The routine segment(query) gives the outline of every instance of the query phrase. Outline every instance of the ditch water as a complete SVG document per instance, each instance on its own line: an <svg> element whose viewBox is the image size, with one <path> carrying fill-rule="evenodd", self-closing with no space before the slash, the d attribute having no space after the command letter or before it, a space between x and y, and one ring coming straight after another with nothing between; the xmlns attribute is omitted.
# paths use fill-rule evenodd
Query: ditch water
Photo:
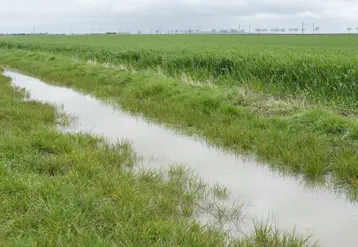
<svg viewBox="0 0 358 247"><path fill-rule="evenodd" d="M319 246L358 246L358 205L349 202L343 197L337 197L334 193L322 188L310 188L306 186L302 179L282 176L268 168L246 158L224 152L218 148L210 147L203 142L190 137L180 135L160 125L150 123L141 118L132 116L116 107L105 104L91 96L84 95L67 88L52 86L34 78L10 71L4 71L6 76L11 77L15 86L26 89L30 94L30 99L36 100L63 106L65 112L76 117L76 125L72 126L72 131L81 132L88 132L98 135L102 135L112 141L127 139L131 141L136 152L140 155L151 159L149 167L160 167L171 164L183 164L196 172L205 181L210 184L219 184L225 186L229 189L232 201L237 200L245 203L244 212L248 214L246 229L251 228L251 219L265 220L273 215L277 226L289 230L295 229L300 234L314 234L313 240L319 240ZM245 221L242 229L245 231Z"/></svg>

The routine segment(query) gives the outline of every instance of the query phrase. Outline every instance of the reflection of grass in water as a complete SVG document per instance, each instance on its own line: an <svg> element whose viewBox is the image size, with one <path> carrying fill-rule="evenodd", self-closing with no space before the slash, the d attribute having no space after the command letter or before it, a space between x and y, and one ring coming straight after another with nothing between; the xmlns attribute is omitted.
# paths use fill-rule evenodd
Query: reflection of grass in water
<svg viewBox="0 0 358 247"><path fill-rule="evenodd" d="M294 231L290 232L281 229L275 225L273 217L264 222L254 220L254 227L251 233L246 235L241 229L244 220L247 216L244 211L244 203L228 201L230 195L228 189L221 185L209 186L199 179L191 170L187 169L183 166L172 166L168 171L165 177L167 181L176 181L185 192L183 195L179 208L182 215L191 219L196 219L208 229L214 232L224 232L227 237L228 244L238 246L275 246L279 247L298 246L316 246L316 243L311 241L312 234L305 237L299 234ZM231 236L234 232L235 236Z"/></svg>
<svg viewBox="0 0 358 247"><path fill-rule="evenodd" d="M289 246L293 247L300 246L317 246L318 242L313 242L310 240L312 236L302 237L296 235L294 231L292 233L288 233L283 231L272 223L266 222L260 222L256 221L255 224L254 229L250 236L241 243L246 243L242 246L271 246L284 247Z"/></svg>
<svg viewBox="0 0 358 247"><path fill-rule="evenodd" d="M57 124L61 127L68 127L72 125L70 124L75 124L77 118L76 116L72 116L62 111L60 107L57 112Z"/></svg>

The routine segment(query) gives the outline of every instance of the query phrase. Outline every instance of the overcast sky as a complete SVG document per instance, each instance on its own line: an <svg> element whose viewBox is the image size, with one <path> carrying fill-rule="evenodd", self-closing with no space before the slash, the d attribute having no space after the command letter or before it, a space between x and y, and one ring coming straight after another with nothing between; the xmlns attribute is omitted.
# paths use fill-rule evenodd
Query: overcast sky
<svg viewBox="0 0 358 247"><path fill-rule="evenodd" d="M302 21L306 22L306 29L311 31L313 22L320 27L322 32L347 32L347 27L358 28L358 0L0 0L0 32L32 32L34 27L37 32L75 32L83 33L92 31L128 31L135 32L139 29L143 32L149 32L151 28L155 30L161 28L163 33L170 29L187 29L192 28L205 30L238 28L239 24L247 30L250 23L252 28L271 28L275 27L286 28L300 27Z"/></svg>

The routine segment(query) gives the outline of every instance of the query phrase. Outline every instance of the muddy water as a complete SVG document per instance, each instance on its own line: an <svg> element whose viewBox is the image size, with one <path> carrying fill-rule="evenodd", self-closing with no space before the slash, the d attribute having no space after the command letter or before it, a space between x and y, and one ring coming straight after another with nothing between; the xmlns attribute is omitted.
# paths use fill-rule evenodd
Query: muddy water
<svg viewBox="0 0 358 247"><path fill-rule="evenodd" d="M127 139L131 140L137 153L147 157L153 157L150 165L154 167L176 163L184 164L197 172L207 182L214 184L218 183L224 185L229 189L233 200L240 200L246 202L245 211L251 217L265 219L274 214L277 225L286 229L294 229L300 233L314 233L314 240L320 240L320 246L358 246L358 206L348 202L343 198L337 198L331 193L323 189L309 189L302 185L302 181L277 175L265 166L261 166L244 158L223 152L213 147L209 147L202 142L188 137L178 135L162 126L151 124L140 118L136 118L113 107L104 104L90 96L86 96L67 88L51 86L36 79L6 70L5 74L13 79L13 85L27 89L30 93L30 98L63 106L64 111L77 117L73 131L84 131L102 135L111 140L120 140Z"/></svg>

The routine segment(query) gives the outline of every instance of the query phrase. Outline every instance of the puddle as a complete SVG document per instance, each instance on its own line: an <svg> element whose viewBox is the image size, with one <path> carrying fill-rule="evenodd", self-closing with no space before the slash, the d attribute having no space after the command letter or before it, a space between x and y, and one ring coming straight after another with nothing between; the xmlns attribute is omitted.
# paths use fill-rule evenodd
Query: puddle
<svg viewBox="0 0 358 247"><path fill-rule="evenodd" d="M63 110L69 114L76 116L76 124L70 131L84 131L102 135L110 140L120 140L127 139L131 141L136 152L151 160L150 167L157 167L172 164L184 164L196 172L209 184L220 184L226 186L231 194L231 199L245 202L245 212L251 217L265 220L274 215L277 226L290 230L295 228L298 233L303 234L315 233L313 240L319 240L321 246L358 246L358 236L356 232L358 227L358 206L347 201L342 197L337 197L332 193L323 189L310 189L302 185L302 181L295 179L280 176L267 167L258 165L254 162L232 154L228 154L214 147L209 147L202 142L189 137L179 135L159 125L149 123L140 118L134 117L112 106L106 105L92 97L83 95L67 88L51 86L37 79L6 70L5 75L11 77L14 85L27 89L30 93L30 98L63 106ZM242 225L244 231L252 227L250 223Z"/></svg>

